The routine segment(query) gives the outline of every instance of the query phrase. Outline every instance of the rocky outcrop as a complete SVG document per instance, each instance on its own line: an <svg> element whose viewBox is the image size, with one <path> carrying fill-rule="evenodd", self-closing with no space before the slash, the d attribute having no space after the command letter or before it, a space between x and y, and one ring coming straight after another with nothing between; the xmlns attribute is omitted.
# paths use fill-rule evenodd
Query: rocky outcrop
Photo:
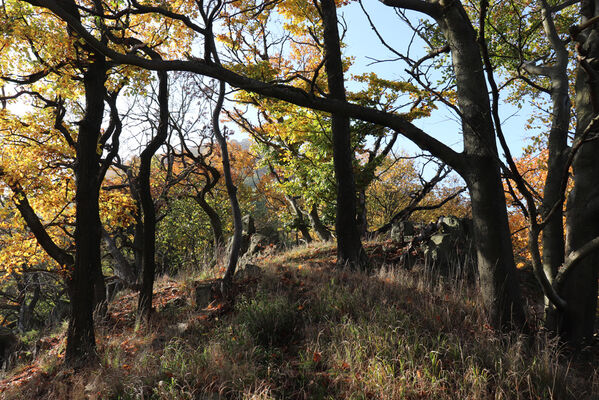
<svg viewBox="0 0 599 400"><path fill-rule="evenodd" d="M470 275L474 274L476 269L476 259L474 253L474 245L472 241L472 220L450 216L440 217L437 222L428 224L413 224L407 221L403 221L393 225L391 232L391 240L405 246L404 256L400 262L405 268L410 268L419 261L443 273L455 272Z"/></svg>

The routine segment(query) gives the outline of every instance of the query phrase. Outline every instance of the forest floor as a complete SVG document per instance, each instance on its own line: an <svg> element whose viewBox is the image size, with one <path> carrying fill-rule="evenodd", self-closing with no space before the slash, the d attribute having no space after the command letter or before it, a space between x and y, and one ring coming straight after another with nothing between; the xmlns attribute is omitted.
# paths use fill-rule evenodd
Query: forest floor
<svg viewBox="0 0 599 400"><path fill-rule="evenodd" d="M173 278L163 276L157 282L154 303L156 311L149 326L135 327L136 293L123 291L109 306L108 319L96 327L100 365L76 371L62 366L65 343L65 326L42 339L42 351L33 362L20 364L11 372L0 376L0 399L479 399L599 399L599 358L597 349L590 349L584 357L573 360L557 342L544 333L531 336L497 333L485 324L476 288L462 279L435 276L419 267L408 270L393 267L400 250L390 242L368 243L367 248L375 268L370 274L335 268L335 252L332 244L309 245L260 257L253 261L261 270L241 275L236 281L236 302L213 301L207 308L198 309L190 299L198 281L214 278L220 271L187 272Z"/></svg>

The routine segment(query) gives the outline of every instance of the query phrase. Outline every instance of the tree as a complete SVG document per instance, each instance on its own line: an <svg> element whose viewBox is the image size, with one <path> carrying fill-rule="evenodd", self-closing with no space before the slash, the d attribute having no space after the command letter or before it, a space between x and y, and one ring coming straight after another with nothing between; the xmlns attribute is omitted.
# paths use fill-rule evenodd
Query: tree
<svg viewBox="0 0 599 400"><path fill-rule="evenodd" d="M32 3L49 9L61 18L91 46L99 52L119 63L131 64L150 69L167 70L184 70L220 79L236 87L303 106L329 112L335 115L354 118L385 126L398 131L424 149L441 159L463 176L470 189L482 293L492 326L518 325L525 321L514 266L503 191L500 178L498 158L488 96L481 88L486 87L476 34L460 2L439 3L391 1L387 3L395 7L407 7L427 14L436 19L452 50L453 64L457 86L458 110L462 119L465 151L459 154L415 126L403 116L349 103L340 98L322 98L298 89L279 84L271 84L236 73L217 63L211 62L207 52L203 61L197 59L177 60L152 60L133 54L122 53L104 44L96 38L75 18L54 1L50 0L42 3ZM195 24L183 15L156 7L134 6L141 13L152 13L172 17L196 33L208 39L206 43L211 44L212 32ZM354 247L349 253L351 257L358 256L361 252ZM352 227L347 235L347 239L355 237ZM335 43L330 43L330 51L334 51ZM346 190L345 185L338 186Z"/></svg>
<svg viewBox="0 0 599 400"><path fill-rule="evenodd" d="M537 9L525 6L516 12L520 25L530 17L522 15L532 9L540 15L541 20L525 30L524 39L519 36L517 45L511 45L520 61L516 76L527 84L529 91L548 95L551 113L546 120L550 126L549 133L539 141L542 147L546 146L548 155L545 170L544 186L540 189L526 182L506 149L512 177L524 200L518 203L528 220L528 244L533 268L547 298L547 314L546 325L559 333L564 340L578 347L591 335L595 317L591 308L596 307L597 288L595 272L591 268L578 270L579 262L587 257L588 262L593 263L596 233L588 228L588 221L593 219L594 213L589 205L593 197L587 197L594 190L588 180L596 166L587 153L591 149L596 111L591 104L594 90L591 83L592 69L587 61L587 49L593 48L595 40L590 32L594 6L589 2L581 2L582 25L570 27L570 35L566 31L567 27L573 24L575 15L571 7L575 2L565 2L552 5L545 1L539 1ZM577 42L579 66L575 85L572 73L569 68L568 40L562 38L570 36ZM571 123L571 105L568 94L576 91L576 131L572 144L568 147L568 134ZM541 26L546 45L527 44L527 37L540 37L536 29ZM574 167L574 187L567 197L569 173L570 166ZM564 235L563 216L564 202L568 196L566 211L568 234ZM542 256L538 238L542 230ZM584 202L578 203L579 193L583 193ZM499 91L494 87L494 97L498 99ZM505 67L505 61L499 61L498 65ZM526 57L532 58L534 62L527 62ZM486 17L483 12L481 22ZM490 60L486 63L490 69ZM543 60L539 66L537 60Z"/></svg>

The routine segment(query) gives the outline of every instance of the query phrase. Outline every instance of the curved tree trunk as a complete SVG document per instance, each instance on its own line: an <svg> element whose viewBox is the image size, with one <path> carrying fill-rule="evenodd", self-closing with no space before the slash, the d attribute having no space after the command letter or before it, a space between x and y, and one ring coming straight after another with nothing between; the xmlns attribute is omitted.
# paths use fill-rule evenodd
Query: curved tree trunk
<svg viewBox="0 0 599 400"><path fill-rule="evenodd" d="M313 230L317 233L318 237L323 241L328 241L332 239L332 235L327 228L320 219L317 206L314 204L311 209L309 215L310 222Z"/></svg>
<svg viewBox="0 0 599 400"><path fill-rule="evenodd" d="M130 287L136 286L136 275L133 267L126 259L122 252L118 248L115 239L104 229L102 229L102 235L107 246L110 254L114 262L112 268L116 276Z"/></svg>
<svg viewBox="0 0 599 400"><path fill-rule="evenodd" d="M223 277L222 292L227 296L232 285L232 281L236 268L242 242L242 219L241 212L237 196L237 189L233 181L231 171L230 161L226 139L220 129L220 124L219 119L223 104L225 93L225 83L219 80L219 96L212 116L213 131L221 149L221 153L225 183L231 206L233 217L234 232L227 269Z"/></svg>
<svg viewBox="0 0 599 400"><path fill-rule="evenodd" d="M202 194L195 197L196 201L209 218L210 225L213 233L213 243L216 257L218 251L224 247L224 235L222 227L222 222L219 215L216 211L206 200L204 195Z"/></svg>
<svg viewBox="0 0 599 400"><path fill-rule="evenodd" d="M156 266L155 257L156 222L156 213L153 199L151 193L150 179L152 158L156 152L165 141L168 135L168 119L169 115L168 106L168 90L167 73L163 71L158 72L159 80L159 91L158 95L159 111L159 122L156 135L142 152L140 158L140 170L138 178L139 183L140 201L142 206L143 216L143 225L142 280L138 303L138 320L149 320L152 309L153 285L155 277L155 270Z"/></svg>
<svg viewBox="0 0 599 400"><path fill-rule="evenodd" d="M285 195L286 200L294 211L296 215L295 222L296 229L301 233L304 239L308 243L312 243L312 238L305 220L303 212L299 206L296 199L289 195Z"/></svg>
<svg viewBox="0 0 599 400"><path fill-rule="evenodd" d="M362 246L360 233L356 219L356 189L353 168L354 155L351 144L350 121L348 117L333 113L332 118L333 153L337 194L337 209L336 224L337 246L337 261L339 265L348 265L353 268L360 269L366 268L368 262L366 254ZM346 101L346 96L344 85L343 62L342 64L336 9L334 0L320 0L324 33L324 45L326 54L325 63L330 97L337 100Z"/></svg>

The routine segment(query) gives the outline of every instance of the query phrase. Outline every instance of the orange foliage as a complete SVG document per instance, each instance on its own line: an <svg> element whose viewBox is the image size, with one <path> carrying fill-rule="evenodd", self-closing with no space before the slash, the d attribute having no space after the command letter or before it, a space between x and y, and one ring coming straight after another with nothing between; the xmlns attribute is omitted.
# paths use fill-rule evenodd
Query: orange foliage
<svg viewBox="0 0 599 400"><path fill-rule="evenodd" d="M514 183L510 182L515 191L516 199L508 189L507 184L504 184L508 206L509 227L512 234L512 242L515 254L517 258L517 267L524 267L531 257L528 248L528 222L517 204L518 201L523 201L523 197L517 190ZM548 150L546 149L537 154L526 154L515 161L519 171L535 193L539 195L537 203L538 208L540 204L540 196L542 196L547 175L547 166ZM571 184L567 188L568 193L571 189Z"/></svg>

